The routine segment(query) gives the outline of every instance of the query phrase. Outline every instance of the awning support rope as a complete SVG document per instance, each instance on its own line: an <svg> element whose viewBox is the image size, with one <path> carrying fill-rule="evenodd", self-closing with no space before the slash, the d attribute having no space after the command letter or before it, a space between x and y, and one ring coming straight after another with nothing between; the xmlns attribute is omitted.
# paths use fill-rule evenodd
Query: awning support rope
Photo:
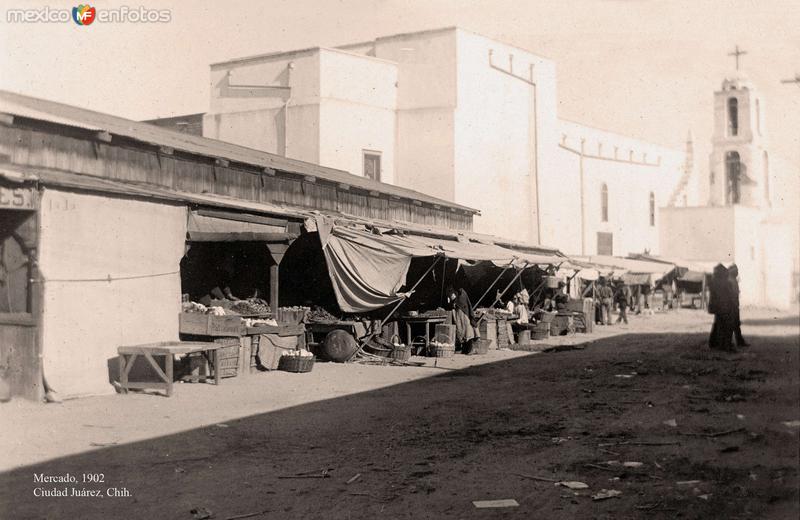
<svg viewBox="0 0 800 520"><path fill-rule="evenodd" d="M383 318L377 328L380 332L384 325L413 292L416 288L430 273L443 257L444 256L436 256L436 258L432 264L411 288L406 293L407 296L401 299L397 303L385 318ZM359 348L346 360L350 361L357 356L362 353L363 349L367 344L377 333L374 329L371 333L360 340Z"/></svg>
<svg viewBox="0 0 800 520"><path fill-rule="evenodd" d="M507 270L513 266L513 262L507 265L509 266L504 267L500 274L496 278L483 294L476 302L472 308L473 313L477 309L480 303L483 299L489 293L491 289L495 287L496 284Z"/></svg>

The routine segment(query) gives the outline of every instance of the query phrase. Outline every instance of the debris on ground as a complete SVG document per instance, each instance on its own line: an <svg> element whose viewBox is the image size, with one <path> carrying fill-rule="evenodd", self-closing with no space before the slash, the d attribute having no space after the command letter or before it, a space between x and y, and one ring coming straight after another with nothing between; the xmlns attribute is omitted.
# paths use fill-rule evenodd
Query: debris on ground
<svg viewBox="0 0 800 520"><path fill-rule="evenodd" d="M787 427L794 428L800 428L800 420L794 420L790 421L786 421L782 422L783 425Z"/></svg>
<svg viewBox="0 0 800 520"><path fill-rule="evenodd" d="M545 477L530 475L519 473L514 473L514 475L529 479L546 482L554 483L558 483L559 481L557 480Z"/></svg>
<svg viewBox="0 0 800 520"><path fill-rule="evenodd" d="M190 514L191 513L194 520L206 520L212 518L213 514L210 510L204 507L194 508L190 510Z"/></svg>
<svg viewBox="0 0 800 520"><path fill-rule="evenodd" d="M565 487L569 489L575 490L582 489L588 489L589 487L587 484L579 481L561 481L555 483L556 486L560 486Z"/></svg>
<svg viewBox="0 0 800 520"><path fill-rule="evenodd" d="M497 508L514 507L518 507L519 503L513 499L500 499L498 500L472 501L473 505L477 508Z"/></svg>
<svg viewBox="0 0 800 520"><path fill-rule="evenodd" d="M677 427L677 421L674 419L668 419L670 420L663 421L663 424L667 426L673 427Z"/></svg>
<svg viewBox="0 0 800 520"><path fill-rule="evenodd" d="M591 496L593 500L598 501L618 497L623 494L621 491L610 489L612 490L602 489L597 493Z"/></svg>
<svg viewBox="0 0 800 520"><path fill-rule="evenodd" d="M685 432L681 432L681 435L714 438L733 434L742 432L746 430L743 426L739 428L711 433L699 433Z"/></svg>
<svg viewBox="0 0 800 520"><path fill-rule="evenodd" d="M294 475L284 475L276 477L279 479L292 479L315 478L329 478L330 476L329 472L333 469L331 468L327 469L324 469L319 472L308 472L298 473Z"/></svg>
<svg viewBox="0 0 800 520"><path fill-rule="evenodd" d="M632 468L636 468L643 467L645 463L634 461L626 461L621 464L625 467Z"/></svg>
<svg viewBox="0 0 800 520"><path fill-rule="evenodd" d="M687 481L677 481L676 484L678 486L687 486L694 485L698 484L702 482L701 480L689 480Z"/></svg>
<svg viewBox="0 0 800 520"><path fill-rule="evenodd" d="M348 480L346 482L348 485L356 481L361 477L361 473L358 473L356 474Z"/></svg>
<svg viewBox="0 0 800 520"><path fill-rule="evenodd" d="M249 518L266 514L270 512L272 510L265 510L263 511L255 512L232 516L226 518L225 520L241 520L247 518Z"/></svg>

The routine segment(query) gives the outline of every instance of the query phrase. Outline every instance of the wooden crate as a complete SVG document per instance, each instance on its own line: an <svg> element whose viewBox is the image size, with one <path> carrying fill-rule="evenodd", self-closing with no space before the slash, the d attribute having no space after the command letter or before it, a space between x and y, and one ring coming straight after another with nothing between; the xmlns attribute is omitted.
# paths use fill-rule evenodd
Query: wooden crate
<svg viewBox="0 0 800 520"><path fill-rule="evenodd" d="M204 336L208 334L209 316L205 314L193 313L181 313L179 316L179 333L184 334L200 335Z"/></svg>
<svg viewBox="0 0 800 520"><path fill-rule="evenodd" d="M506 320L499 319L496 320L497 336L497 348L500 349L508 348L511 343L513 343L513 333L510 332L510 326Z"/></svg>
<svg viewBox="0 0 800 520"><path fill-rule="evenodd" d="M498 349L498 333L497 320L492 318L484 318L479 325L480 338L490 341L489 349Z"/></svg>
<svg viewBox="0 0 800 520"><path fill-rule="evenodd" d="M277 370L280 358L284 352L298 348L298 336L286 336L282 337L274 334L259 334L251 338L252 344L251 349L252 353L252 357L258 356L263 367L269 370Z"/></svg>
<svg viewBox="0 0 800 520"><path fill-rule="evenodd" d="M239 367L240 352L241 346L239 337L216 337L213 342L222 346L218 349L218 357L219 367L216 367L222 378L233 377L237 376Z"/></svg>
<svg viewBox="0 0 800 520"><path fill-rule="evenodd" d="M234 337L243 335L245 330L240 316L217 316L195 313L181 313L179 316L179 333L203 336Z"/></svg>
<svg viewBox="0 0 800 520"><path fill-rule="evenodd" d="M557 315L551 323L550 326L550 332L552 336L558 336L566 334L574 333L574 328L573 317L570 315Z"/></svg>

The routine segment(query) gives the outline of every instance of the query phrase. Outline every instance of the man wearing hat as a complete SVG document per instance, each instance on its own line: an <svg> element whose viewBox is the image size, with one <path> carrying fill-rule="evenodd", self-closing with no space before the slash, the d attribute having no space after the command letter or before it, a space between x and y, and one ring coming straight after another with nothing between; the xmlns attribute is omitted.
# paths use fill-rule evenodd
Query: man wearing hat
<svg viewBox="0 0 800 520"><path fill-rule="evenodd" d="M731 287L731 295L733 304L732 308L733 314L733 329L736 345L740 347L750 346L743 337L741 329L740 310L740 304L739 300L740 290L738 282L738 267L734 262L728 269Z"/></svg>

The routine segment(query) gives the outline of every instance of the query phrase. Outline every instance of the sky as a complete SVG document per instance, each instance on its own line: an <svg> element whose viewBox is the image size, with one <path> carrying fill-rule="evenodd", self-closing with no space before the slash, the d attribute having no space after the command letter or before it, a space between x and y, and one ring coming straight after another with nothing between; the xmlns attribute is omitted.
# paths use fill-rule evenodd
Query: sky
<svg viewBox="0 0 800 520"><path fill-rule="evenodd" d="M713 90L718 89L724 76L734 70L733 58L726 56L737 45L749 52L742 57L742 71L763 94L771 156L782 156L794 171L800 171L800 86L780 83L800 73L800 2L796 0L359 0L234 0L220 1L130 0L91 3L99 9L126 6L171 10L169 23L94 23L83 27L75 23L7 23L6 8L72 8L76 2L5 0L0 7L0 88L135 119L147 119L207 111L209 104L209 64L235 57L315 46L335 46L391 34L455 25L526 49L557 62L560 117L682 150L689 130L694 134L696 161L701 171L706 170L711 146Z"/></svg>

